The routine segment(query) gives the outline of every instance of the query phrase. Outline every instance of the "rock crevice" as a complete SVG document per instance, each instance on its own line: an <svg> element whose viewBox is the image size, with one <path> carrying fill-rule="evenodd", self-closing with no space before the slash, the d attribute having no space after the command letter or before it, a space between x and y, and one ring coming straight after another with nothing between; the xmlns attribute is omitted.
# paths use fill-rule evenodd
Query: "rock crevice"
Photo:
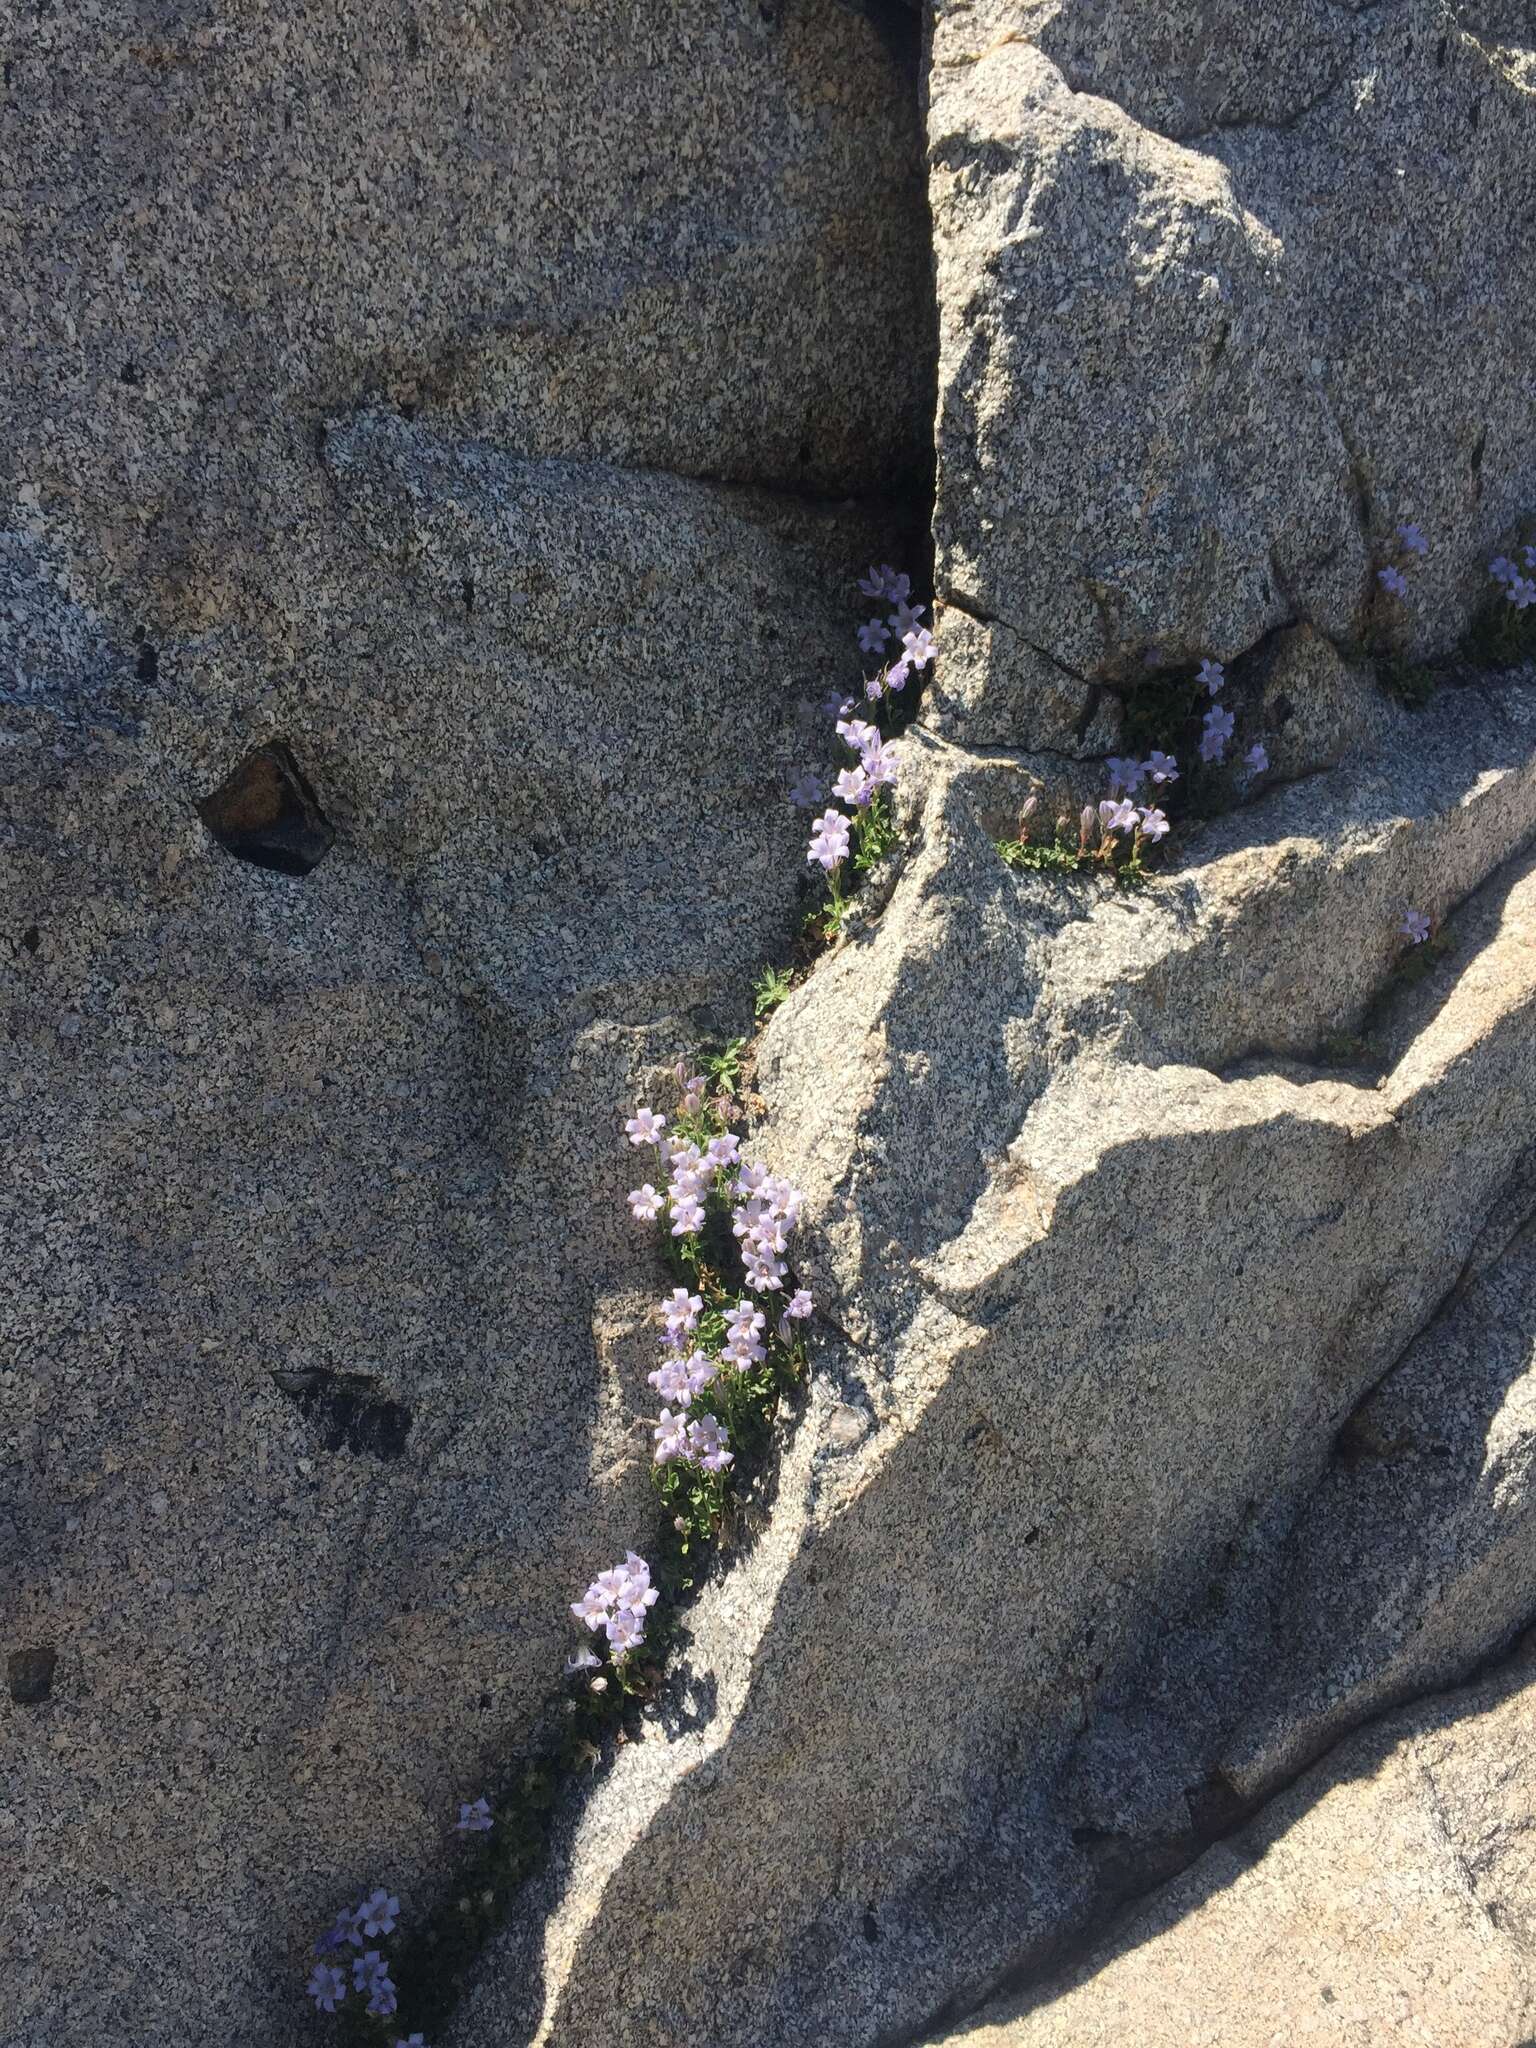
<svg viewBox="0 0 1536 2048"><path fill-rule="evenodd" d="M419 1906L442 1872L451 1815L528 1736L567 1647L568 1601L650 1524L644 1413L660 1273L626 1215L621 1116L679 1054L750 1029L752 983L805 915L805 832L787 788L835 751L819 701L856 682L851 579L872 558L927 576L929 498L940 661L898 745L903 852L760 1036L763 1153L806 1190L803 1269L821 1308L812 1381L763 1522L703 1588L664 1692L579 1803L438 2048L867 2048L958 2015L1003 1977L1083 1964L976 2031L1019 2048L1156 2033L1237 2048L1255 1927L1287 1929L1309 1996L1254 2001L1270 2035L1511 2048L1532 1996L1530 1801L1496 1751L1530 1736L1516 1666L1450 1700L1528 1622L1536 1540L1536 1264L1526 1191L1536 1147L1536 675L1467 667L1416 717L1382 695L1365 657L1435 679L1536 507L1536 416L1521 309L1535 297L1536 107L1524 10L1508 1L978 1L968 6L535 0L253 0L237 17L147 0L128 29L108 10L36 10L11 36L0 167L7 390L0 545L3 1020L18 1125L0 1210L19 1283L0 1310L11 2030L28 2044L307 2040L302 1984L316 1933L367 1880ZM1193 817L1145 893L1006 867L995 851L1035 786L1074 812L1203 656L1272 762L1225 815ZM1375 581L1405 520L1429 540L1393 603ZM1467 1981L1453 2017L1415 1958L1440 1945ZM1346 1963L1375 1951L1388 2019ZM1106 1950L1103 1916L1157 1883Z"/></svg>

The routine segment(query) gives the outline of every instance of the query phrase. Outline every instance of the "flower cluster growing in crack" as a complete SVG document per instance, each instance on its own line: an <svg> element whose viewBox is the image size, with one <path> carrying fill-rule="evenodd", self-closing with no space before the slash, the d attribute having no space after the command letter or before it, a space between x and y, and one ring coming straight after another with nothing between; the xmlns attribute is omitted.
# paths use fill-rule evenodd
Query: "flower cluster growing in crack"
<svg viewBox="0 0 1536 2048"><path fill-rule="evenodd" d="M1434 693L1437 680L1432 669L1408 652L1409 620L1402 603L1410 594L1411 574L1417 563L1429 554L1429 543L1421 526L1412 520L1397 524L1390 552L1394 557L1375 569L1366 648L1373 658L1379 687L1408 709L1422 708Z"/></svg>
<svg viewBox="0 0 1536 2048"><path fill-rule="evenodd" d="M397 1994L384 1953L369 1943L393 1933L399 1917L399 1899L378 1888L350 1910L342 1911L314 1948L317 1958L306 1989L320 2011L333 2012L347 1999L349 1989L366 2000L365 2011L371 2018L388 2018L397 2010ZM325 1960L350 1945L362 1952L342 1964Z"/></svg>
<svg viewBox="0 0 1536 2048"><path fill-rule="evenodd" d="M1501 555L1488 564L1490 574L1501 588L1507 602L1521 613L1536 603L1536 546L1526 545L1519 548L1520 563Z"/></svg>
<svg viewBox="0 0 1536 2048"><path fill-rule="evenodd" d="M713 1538L725 1514L740 1436L761 1437L777 1406L780 1388L804 1367L799 1328L814 1310L810 1292L795 1286L786 1255L804 1203L800 1191L761 1162L744 1157L741 1138L726 1125L732 1099L680 1062L675 1070L680 1104L670 1117L641 1104L623 1125L631 1149L654 1154L653 1174L627 1194L631 1216L657 1226L680 1281L657 1306L661 1355L647 1379L658 1396L658 1412L648 1419L654 1482L685 1555L691 1542ZM659 1598L647 1560L632 1552L592 1582L570 1612L607 1649L606 1663L590 1641L565 1666L591 1692L605 1692L613 1675L630 1690L631 1660L646 1644L646 1623ZM738 1048L732 1047L714 1065L733 1071Z"/></svg>
<svg viewBox="0 0 1536 2048"><path fill-rule="evenodd" d="M315 1944L316 1961L305 1989L319 2011L334 2014L351 1995L363 2001L366 2017L384 2022L395 2014L399 2000L386 1955L373 1943L394 1933L399 1917L400 1899L378 1888L354 1907L339 1914L330 1929ZM421 2033L394 2037L394 2048L426 2048ZM339 1961L329 1960L350 1947L360 1952Z"/></svg>
<svg viewBox="0 0 1536 2048"><path fill-rule="evenodd" d="M856 872L868 871L889 849L895 837L891 798L898 776L898 756L877 723L854 716L858 700L834 691L825 704L839 738L855 757L836 774L829 790L813 773L801 776L789 793L797 808L817 812L806 854L807 864L821 869L826 879L829 903L824 913L814 914L824 938L835 937L849 909L843 874L850 863ZM911 579L885 563L871 568L857 585L863 594L894 607L885 617L873 616L857 630L861 651L882 658L891 642L899 645L900 653L863 682L863 698L881 717L881 706L904 691L914 672L927 668L936 652L933 634L921 621L927 606L911 603Z"/></svg>
<svg viewBox="0 0 1536 2048"><path fill-rule="evenodd" d="M598 1575L578 1602L572 1603L571 1613L591 1631L601 1630L616 1659L643 1646L645 1618L659 1596L650 1579L650 1568L645 1559L630 1551L623 1562ZM573 1661L575 1669L590 1669L597 1661L588 1650Z"/></svg>
<svg viewBox="0 0 1536 2048"><path fill-rule="evenodd" d="M926 668L936 650L932 632L920 623L927 606L911 604L911 579L885 563L872 567L858 583L859 592L874 600L888 602L895 607L883 620L878 614L858 629L859 646L862 652L881 656L893 638L899 643L901 653L864 684L865 697L872 701L903 690L913 670Z"/></svg>
<svg viewBox="0 0 1536 2048"><path fill-rule="evenodd" d="M1390 596L1401 599L1408 595L1409 585L1403 569L1428 554L1428 542L1417 522L1405 521L1400 523L1395 530L1399 561L1382 566L1376 573L1376 580L1381 589Z"/></svg>
<svg viewBox="0 0 1536 2048"><path fill-rule="evenodd" d="M805 1373L803 1326L814 1310L811 1293L795 1284L786 1255L804 1201L798 1189L742 1154L742 1139L727 1126L744 1039L705 1062L720 1091L710 1096L708 1076L677 1067L680 1102L671 1119L642 1104L624 1125L630 1146L655 1152L655 1175L627 1194L631 1215L664 1230L663 1244L685 1285L675 1286L660 1306L662 1358L648 1378L662 1400L651 1422L652 1474L679 1557L720 1534L741 1445L752 1451L767 1437L785 1390ZM563 1667L579 1689L567 1695L565 1736L525 1770L503 1835L481 1861L487 1881L466 1890L415 1938L416 1953L440 1979L448 1953L465 1958L493 1923L508 1892L537 1862L560 1773L601 1760L593 1736L656 1681L656 1670L633 1669L661 1594L646 1559L629 1550L623 1561L598 1574L569 1612L589 1633ZM391 1960L373 1941L395 1930L400 1900L378 1889L338 1919L317 1944L306 1991L319 2012L355 2015L362 2000L363 2032L386 2048L426 2048L424 2034L383 2031L399 2006ZM833 709L859 765L839 775L834 793L853 813L831 811L818 822L818 836L841 862L851 834L876 857L882 850L880 804L896 781L896 757L876 726L851 718L855 702L838 697ZM903 631L903 655L866 693L872 700L903 689L911 671L932 659L932 640L910 600L909 582L884 568L872 574L897 608L889 624ZM461 1803L455 1830L461 1836L488 1836L496 1824L487 1798ZM758 997L758 1014L788 994L788 971L770 969ZM795 800L814 805L824 796L809 776ZM668 1592L687 1591L693 1580L671 1575Z"/></svg>
<svg viewBox="0 0 1536 2048"><path fill-rule="evenodd" d="M1504 668L1536 656L1536 547L1530 520L1525 521L1510 553L1499 553L1486 565L1494 588L1461 637L1458 650L1464 659L1479 667ZM1369 644L1380 685L1403 705L1416 710L1429 702L1440 679L1432 662L1412 656L1407 650L1404 617L1397 603L1374 607L1375 629ZM1405 520L1395 528L1395 558L1375 570L1375 590L1391 600L1402 600L1410 594L1412 569L1431 549L1421 525Z"/></svg>
<svg viewBox="0 0 1536 2048"><path fill-rule="evenodd" d="M1075 823L1066 813L1058 817L1053 838L1036 840L1033 836L1040 792L1030 794L1021 811L1016 839L995 842L999 853L1007 865L1023 869L1073 872L1094 866L1110 873L1125 887L1139 886L1145 878L1141 857L1144 842L1162 837L1169 825L1160 808L1138 807L1119 795L1083 807Z"/></svg>
<svg viewBox="0 0 1536 2048"><path fill-rule="evenodd" d="M1235 714L1214 701L1203 717L1199 756L1203 762L1218 764L1223 762L1235 730ZM1200 664L1195 683L1204 687L1213 700L1218 697L1226 682L1224 664L1214 659L1203 659ZM1263 741L1252 744L1244 756L1244 765L1252 775L1262 774L1269 769L1269 757Z"/></svg>
<svg viewBox="0 0 1536 2048"><path fill-rule="evenodd" d="M1171 824L1163 803L1182 776L1175 754L1153 746L1145 754L1107 757L1108 796L1082 808L1075 818L1065 812L1057 817L1053 837L1037 837L1034 820L1040 804L1038 791L1024 803L1016 839L995 842L1002 857L1011 867L1072 872L1088 868L1112 874L1121 885L1137 887L1147 879L1143 854L1169 835ZM1202 691L1211 701L1202 718L1198 752L1201 765L1223 765L1236 730L1236 715L1217 700L1228 682L1222 661L1207 656L1189 683L1165 682L1159 691L1169 725L1180 726L1190 717ZM1238 787L1244 789L1271 769L1268 751L1262 739L1251 743L1235 770ZM1148 655L1149 664L1162 658L1154 649Z"/></svg>
<svg viewBox="0 0 1536 2048"><path fill-rule="evenodd" d="M1201 660L1194 682L1213 700L1203 715L1198 757L1202 763L1217 765L1224 763L1236 729L1236 715L1217 701L1227 682L1224 663L1210 657ZM1111 793L1133 793L1144 779L1157 786L1178 779L1175 759L1153 748L1144 763L1110 757ZM1270 761L1266 745L1260 740L1253 742L1243 756L1239 784L1269 771Z"/></svg>
<svg viewBox="0 0 1536 2048"><path fill-rule="evenodd" d="M1021 809L1017 839L997 842L999 853L1008 865L1021 868L1073 871L1093 866L1110 873L1124 886L1138 886L1145 878L1142 856L1144 847L1165 837L1171 827L1165 813L1158 804L1136 804L1130 799L1145 781L1160 786L1179 780L1175 757L1155 751L1146 762L1116 757L1108 759L1109 795L1097 803L1082 806L1074 833L1072 818L1065 814L1058 817L1053 840L1036 841L1033 836L1040 792L1032 793Z"/></svg>
<svg viewBox="0 0 1536 2048"><path fill-rule="evenodd" d="M357 1905L340 1912L314 1945L314 1962L305 1990L319 2012L334 2014L351 2000L361 2003L364 2019L379 2022L377 2030L367 2030L388 2048L427 2048L420 2031L403 2036L382 2024L394 2017L400 2002L389 1956L376 1944L395 1935L400 1922L400 1899L380 1886L365 1896ZM461 1834L489 1832L494 1824L488 1802L483 1797L461 1806L455 1830Z"/></svg>

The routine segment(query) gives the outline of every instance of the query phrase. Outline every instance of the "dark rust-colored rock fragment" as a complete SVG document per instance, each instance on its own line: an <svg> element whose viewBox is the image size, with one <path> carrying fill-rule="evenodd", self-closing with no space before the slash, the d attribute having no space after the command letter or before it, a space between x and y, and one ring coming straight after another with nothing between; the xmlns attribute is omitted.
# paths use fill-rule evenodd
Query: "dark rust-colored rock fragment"
<svg viewBox="0 0 1536 2048"><path fill-rule="evenodd" d="M334 844L335 832L288 747L282 741L271 741L247 754L223 784L198 804L198 812L209 831L227 852L260 867L292 876L307 876Z"/></svg>
<svg viewBox="0 0 1536 2048"><path fill-rule="evenodd" d="M18 1705L29 1706L43 1703L50 1695L57 1654L51 1645L12 1651L7 1657L7 1675L11 1700Z"/></svg>

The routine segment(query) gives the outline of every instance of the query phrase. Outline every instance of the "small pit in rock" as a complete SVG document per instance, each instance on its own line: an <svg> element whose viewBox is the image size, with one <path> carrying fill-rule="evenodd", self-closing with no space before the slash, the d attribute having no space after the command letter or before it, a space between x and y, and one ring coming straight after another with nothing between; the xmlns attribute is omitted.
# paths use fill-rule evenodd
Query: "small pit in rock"
<svg viewBox="0 0 1536 2048"><path fill-rule="evenodd" d="M316 1430L322 1448L332 1453L343 1449L388 1460L402 1456L413 1418L411 1411L399 1402L378 1394L367 1375L334 1372L323 1367L298 1370L277 1370L272 1373L274 1384L297 1406L308 1424Z"/></svg>
<svg viewBox="0 0 1536 2048"><path fill-rule="evenodd" d="M197 805L199 816L218 843L233 856L265 869L292 876L304 876L311 872L334 843L335 833L288 746L274 740L250 752L220 786Z"/></svg>
<svg viewBox="0 0 1536 2048"><path fill-rule="evenodd" d="M51 1645L11 1651L7 1660L8 1685L12 1702L22 1707L40 1704L49 1698L58 1654Z"/></svg>

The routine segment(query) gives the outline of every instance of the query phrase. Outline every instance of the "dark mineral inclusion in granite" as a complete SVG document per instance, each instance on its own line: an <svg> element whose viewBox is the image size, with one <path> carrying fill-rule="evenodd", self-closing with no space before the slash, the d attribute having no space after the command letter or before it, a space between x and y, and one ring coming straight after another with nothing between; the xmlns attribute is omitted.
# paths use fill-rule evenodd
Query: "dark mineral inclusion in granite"
<svg viewBox="0 0 1536 2048"><path fill-rule="evenodd" d="M220 787L198 803L199 816L224 850L259 867L294 876L308 875L334 843L335 833L286 744L273 740L248 754Z"/></svg>
<svg viewBox="0 0 1536 2048"><path fill-rule="evenodd" d="M401 1403L378 1394L368 1376L316 1368L297 1370L274 1370L271 1375L279 1390L293 1400L309 1423L317 1429L322 1446L328 1451L346 1450L392 1460L402 1455L412 1420L412 1412Z"/></svg>
<svg viewBox="0 0 1536 2048"><path fill-rule="evenodd" d="M13 1651L7 1657L7 1680L12 1701L19 1705L37 1705L49 1697L58 1653L50 1645Z"/></svg>

